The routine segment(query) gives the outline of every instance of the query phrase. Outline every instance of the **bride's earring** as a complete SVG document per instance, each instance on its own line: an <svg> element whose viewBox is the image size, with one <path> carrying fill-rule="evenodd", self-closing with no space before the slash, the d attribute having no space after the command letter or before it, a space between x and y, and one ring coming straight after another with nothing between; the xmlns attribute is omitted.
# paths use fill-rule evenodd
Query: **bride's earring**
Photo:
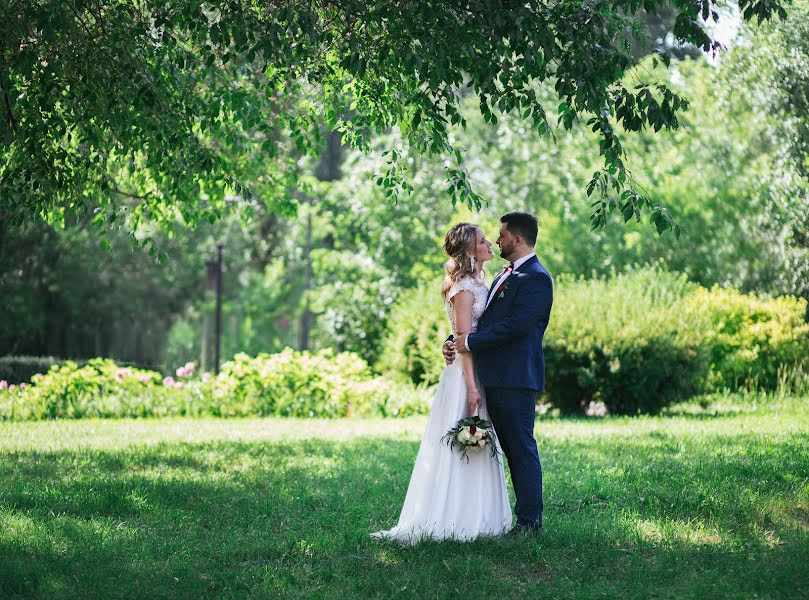
<svg viewBox="0 0 809 600"><path fill-rule="evenodd" d="M470 257L471 271L474 272L475 270L476 264L475 259L474 257Z"/></svg>

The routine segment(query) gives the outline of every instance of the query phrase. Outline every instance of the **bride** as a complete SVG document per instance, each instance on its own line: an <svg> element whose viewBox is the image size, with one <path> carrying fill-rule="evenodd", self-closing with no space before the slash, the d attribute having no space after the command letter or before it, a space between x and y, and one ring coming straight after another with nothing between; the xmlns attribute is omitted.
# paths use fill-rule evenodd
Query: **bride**
<svg viewBox="0 0 809 600"><path fill-rule="evenodd" d="M484 397L476 381L475 370L471 353L461 353L453 363L447 366L441 376L398 523L393 529L373 533L372 537L393 539L412 544L424 539L441 539L470 540L483 535L500 535L511 527L512 515L508 499L502 462L491 457L488 451L469 452L469 462L460 459L459 454L441 442L442 436L462 418L477 414L483 419L489 419ZM460 222L445 235L444 250L449 257L442 294L452 330L456 336L474 331L486 305L488 290L483 278L483 263L493 258L492 246L478 226Z"/></svg>

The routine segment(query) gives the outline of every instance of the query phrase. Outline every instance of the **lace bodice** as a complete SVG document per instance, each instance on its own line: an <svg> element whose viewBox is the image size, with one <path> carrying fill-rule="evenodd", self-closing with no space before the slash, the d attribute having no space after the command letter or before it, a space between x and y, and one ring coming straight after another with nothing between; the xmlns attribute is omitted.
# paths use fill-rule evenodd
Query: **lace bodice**
<svg viewBox="0 0 809 600"><path fill-rule="evenodd" d="M450 288L445 305L448 315L451 327L453 332L457 331L454 305L451 300L456 294L462 291L468 291L472 293L474 297L472 312L472 318L471 331L476 332L478 321L485 309L489 290L485 282L473 278L466 275Z"/></svg>

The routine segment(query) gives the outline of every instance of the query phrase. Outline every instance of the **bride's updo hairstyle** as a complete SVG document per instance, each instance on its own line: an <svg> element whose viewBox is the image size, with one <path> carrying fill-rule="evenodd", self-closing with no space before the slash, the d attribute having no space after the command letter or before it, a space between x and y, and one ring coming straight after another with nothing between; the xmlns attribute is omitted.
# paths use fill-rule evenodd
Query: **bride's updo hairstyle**
<svg viewBox="0 0 809 600"><path fill-rule="evenodd" d="M446 233L443 249L450 259L445 263L446 275L442 288L442 298L446 300L448 292L454 284L466 275L474 276L475 269L473 259L466 253L474 251L477 240L478 226L468 223L457 223Z"/></svg>

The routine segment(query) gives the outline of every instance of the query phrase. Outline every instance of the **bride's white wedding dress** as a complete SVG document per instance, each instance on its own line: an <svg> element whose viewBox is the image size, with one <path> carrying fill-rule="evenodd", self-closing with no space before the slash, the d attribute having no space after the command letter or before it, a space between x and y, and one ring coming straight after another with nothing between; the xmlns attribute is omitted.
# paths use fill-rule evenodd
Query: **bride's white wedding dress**
<svg viewBox="0 0 809 600"><path fill-rule="evenodd" d="M457 358L454 363L447 366L441 375L424 435L416 460L402 510L397 524L393 529L372 533L373 537L394 539L404 543L415 543L423 539L444 539L469 540L485 535L499 535L511 528L512 516L506 488L502 455L493 459L488 448L468 453L469 461L462 460L457 450L452 450L440 439L461 419L469 416L466 401L466 383L460 362ZM456 331L454 306L450 299L460 291L470 291L474 296L472 319L472 331L476 331L477 323L485 308L488 290L484 282L466 276L455 284L449 292L446 305L452 331ZM480 418L489 420L485 399L479 413Z"/></svg>

